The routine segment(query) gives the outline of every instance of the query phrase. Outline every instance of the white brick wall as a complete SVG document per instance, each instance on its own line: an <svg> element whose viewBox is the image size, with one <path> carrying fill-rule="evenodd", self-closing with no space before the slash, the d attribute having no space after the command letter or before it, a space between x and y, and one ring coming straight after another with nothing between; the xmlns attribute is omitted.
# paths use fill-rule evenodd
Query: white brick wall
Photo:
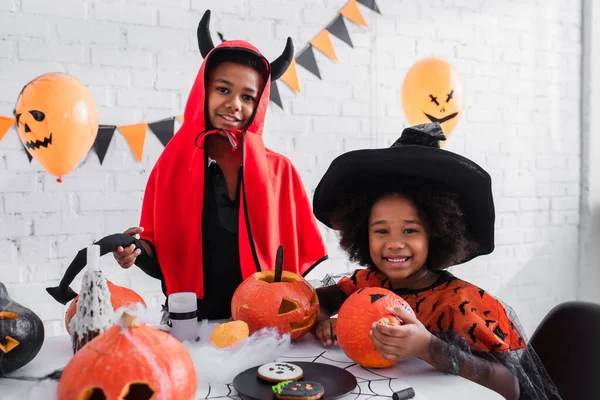
<svg viewBox="0 0 600 400"><path fill-rule="evenodd" d="M580 182L579 72L581 53L581 2L545 1L378 0L381 16L359 5L369 26L368 30L347 22L354 49L332 36L339 62L333 62L316 51L322 81L298 66L302 94L295 94L282 83L278 83L285 110L270 105L265 136L266 145L289 156L298 168L310 194L334 157L345 151L368 146L389 146L406 126L400 104L400 90L405 72L419 59L433 55L448 58L461 72L467 91L466 111L445 148L475 159L492 173L497 211L497 250L491 255L452 269L454 273L490 290L516 310L529 334L547 311L558 302L576 297ZM101 124L124 124L153 121L182 113L189 90L202 60L196 42L196 25L206 7L213 10L212 30L222 32L226 38L243 38L255 43L271 60L283 50L285 36L291 35L298 51L335 16L346 0L197 0L73 1L0 0L0 115L10 115L23 83L49 71L64 71L87 83L98 102ZM56 284L78 250L98 238L137 225L145 181L162 147L149 132L143 162L138 164L123 138L116 132L102 167L93 153L60 185L34 162L29 164L14 130L0 142L0 277L16 300L36 310L46 322L48 335L64 333L63 316L66 308L52 301L43 288ZM110 255L102 258L108 275L116 283L133 287L153 306L163 301L158 283L137 270L121 271ZM332 258L314 271L310 278L352 269L337 246L335 233L322 229Z"/></svg>

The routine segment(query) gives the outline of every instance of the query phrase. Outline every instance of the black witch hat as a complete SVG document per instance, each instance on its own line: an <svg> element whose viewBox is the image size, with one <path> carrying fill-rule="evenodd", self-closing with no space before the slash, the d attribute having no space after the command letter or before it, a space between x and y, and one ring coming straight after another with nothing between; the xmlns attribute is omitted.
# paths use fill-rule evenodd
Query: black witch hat
<svg viewBox="0 0 600 400"><path fill-rule="evenodd" d="M472 253L466 261L477 256L491 253L494 248L494 229L495 215L490 176L483 168L467 158L440 148L439 140L447 140L440 125L436 122L406 128L399 139L390 148L357 150L343 154L334 160L317 186L313 200L314 213L318 220L331 228L339 206L348 198L358 196L373 185L387 185L391 182L431 183L438 184L446 190L455 193L459 198L459 203L467 224L468 234L478 245L477 251Z"/></svg>
<svg viewBox="0 0 600 400"><path fill-rule="evenodd" d="M271 81L274 81L280 78L286 71L293 60L294 50L292 39L288 36L285 48L281 55L271 63L270 61ZM204 14L198 26L197 33L198 43L201 54L203 58L206 58L210 51L215 47L209 30L211 11L207 10Z"/></svg>

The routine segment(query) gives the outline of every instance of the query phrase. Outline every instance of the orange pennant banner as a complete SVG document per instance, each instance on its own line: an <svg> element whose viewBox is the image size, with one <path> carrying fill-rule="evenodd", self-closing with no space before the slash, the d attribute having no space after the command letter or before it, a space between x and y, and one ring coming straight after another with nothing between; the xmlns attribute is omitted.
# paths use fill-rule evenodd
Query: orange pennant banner
<svg viewBox="0 0 600 400"><path fill-rule="evenodd" d="M290 65L286 71L281 77L280 79L285 83L293 90L298 93L300 93L300 88L296 68L296 62L294 57Z"/></svg>
<svg viewBox="0 0 600 400"><path fill-rule="evenodd" d="M340 12L340 14L349 20L358 25L362 26L367 27L367 25L361 13L356 0L349 0L349 2L344 6Z"/></svg>
<svg viewBox="0 0 600 400"><path fill-rule="evenodd" d="M323 30L314 38L310 42L311 45L320 51L328 57L336 61L338 60L328 31L327 30Z"/></svg>
<svg viewBox="0 0 600 400"><path fill-rule="evenodd" d="M129 145L139 163L142 161L142 157L144 145L148 127L148 123L139 123L139 124L120 126L118 128Z"/></svg>
<svg viewBox="0 0 600 400"><path fill-rule="evenodd" d="M184 115L181 115L177 116L177 118L182 124L184 121Z"/></svg>
<svg viewBox="0 0 600 400"><path fill-rule="evenodd" d="M0 141L2 140L4 136L15 122L15 118L0 116Z"/></svg>

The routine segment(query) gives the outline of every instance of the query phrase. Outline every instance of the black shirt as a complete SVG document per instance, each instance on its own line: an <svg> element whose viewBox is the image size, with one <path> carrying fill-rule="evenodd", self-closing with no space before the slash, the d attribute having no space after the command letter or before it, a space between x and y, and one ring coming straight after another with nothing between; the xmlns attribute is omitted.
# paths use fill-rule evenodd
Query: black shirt
<svg viewBox="0 0 600 400"><path fill-rule="evenodd" d="M208 165L205 181L205 186L202 224L203 243L204 298L198 300L198 319L226 319L231 317L231 300L236 289L242 281L241 267L239 257L238 230L241 172L238 175L236 194L233 202L229 196L226 180L218 164L211 160Z"/></svg>

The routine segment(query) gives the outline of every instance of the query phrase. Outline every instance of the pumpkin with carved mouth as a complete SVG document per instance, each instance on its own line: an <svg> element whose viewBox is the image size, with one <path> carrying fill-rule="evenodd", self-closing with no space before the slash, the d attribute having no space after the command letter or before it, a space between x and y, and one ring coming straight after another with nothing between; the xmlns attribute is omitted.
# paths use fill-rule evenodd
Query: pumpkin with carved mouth
<svg viewBox="0 0 600 400"><path fill-rule="evenodd" d="M58 386L57 398L63 400L103 400L122 399L153 400L164 399L193 400L197 387L197 376L191 356L185 346L170 334L143 324L133 312L125 311L118 322L106 331L89 342L78 351L69 362L63 371Z"/></svg>
<svg viewBox="0 0 600 400"><path fill-rule="evenodd" d="M26 365L36 357L40 350L43 344L45 335L44 326L40 318L31 310L23 306L11 299L5 286L0 282L0 376L16 370Z"/></svg>
<svg viewBox="0 0 600 400"><path fill-rule="evenodd" d="M448 138L456 126L464 108L465 100L465 89L461 78L457 70L445 60L433 57L422 59L412 66L405 77L402 89L402 106L409 125L417 125L432 122L439 122L444 133Z"/></svg>
<svg viewBox="0 0 600 400"><path fill-rule="evenodd" d="M87 154L94 142L99 127L96 103L86 86L76 79L63 73L51 73L40 76L26 85L20 93L14 113L16 120L17 130L24 146L31 156L36 159L47 172L60 178L70 173Z"/></svg>
<svg viewBox="0 0 600 400"><path fill-rule="evenodd" d="M231 303L233 319L247 322L251 334L261 329L271 327L277 329L281 335L289 333L292 341L297 340L311 330L316 321L319 314L319 301L315 290L304 278L292 272L282 271L280 281L276 283L275 271L264 271L255 273L242 282L235 292Z"/></svg>

